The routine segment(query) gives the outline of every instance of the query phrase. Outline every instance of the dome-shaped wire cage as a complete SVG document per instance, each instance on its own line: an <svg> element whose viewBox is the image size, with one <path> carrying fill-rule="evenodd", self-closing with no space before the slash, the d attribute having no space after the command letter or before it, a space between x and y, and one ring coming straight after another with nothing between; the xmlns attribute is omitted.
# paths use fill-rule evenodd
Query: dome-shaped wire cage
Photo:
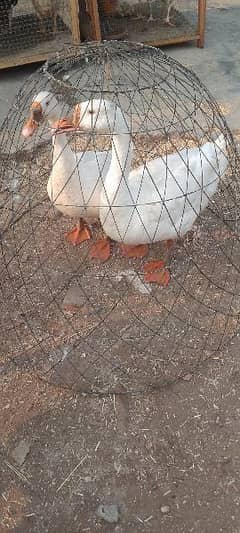
<svg viewBox="0 0 240 533"><path fill-rule="evenodd" d="M240 295L238 219L238 158L232 135L215 101L194 73L156 49L138 44L109 42L79 46L60 53L29 78L17 96L1 128L1 269L3 357L8 358L20 367L29 367L41 377L55 384L86 392L137 392L159 387L191 374L203 362L214 357L237 334L240 308ZM79 225L70 232L73 222Z"/></svg>

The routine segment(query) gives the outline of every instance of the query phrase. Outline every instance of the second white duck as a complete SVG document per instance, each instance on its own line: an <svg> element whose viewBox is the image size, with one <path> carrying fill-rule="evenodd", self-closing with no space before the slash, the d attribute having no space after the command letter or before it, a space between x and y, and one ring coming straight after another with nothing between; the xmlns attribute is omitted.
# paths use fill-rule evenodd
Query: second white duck
<svg viewBox="0 0 240 533"><path fill-rule="evenodd" d="M226 144L224 136L220 135L215 142L208 142L198 147L190 148L148 161L143 165L131 171L132 147L129 123L127 118L120 108L110 101L96 99L81 103L77 126L81 129L110 134L112 141L111 164L104 180L104 184L100 194L100 209L99 214L102 226L106 235L113 240L123 244L124 254L133 257L136 251L136 257L143 256L147 253L147 245L156 242L176 239L185 235L192 227L199 214L206 208L217 189L220 180L227 168Z"/></svg>

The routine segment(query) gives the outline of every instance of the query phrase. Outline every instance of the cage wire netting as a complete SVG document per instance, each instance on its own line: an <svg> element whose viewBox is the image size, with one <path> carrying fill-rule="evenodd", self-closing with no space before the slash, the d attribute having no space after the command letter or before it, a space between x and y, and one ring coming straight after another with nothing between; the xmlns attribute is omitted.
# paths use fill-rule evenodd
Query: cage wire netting
<svg viewBox="0 0 240 533"><path fill-rule="evenodd" d="M21 368L30 368L47 381L79 391L102 393L145 391L163 386L191 373L203 362L217 356L238 332L240 305L240 277L238 157L232 136L215 101L194 73L156 49L138 44L116 41L83 45L58 54L27 80L15 100L1 128L1 227L2 357L8 358ZM74 239L84 235L89 237L93 238L73 247ZM109 255L109 245L112 255L105 261L99 261L95 256L97 252ZM175 240L171 249L169 239Z"/></svg>
<svg viewBox="0 0 240 533"><path fill-rule="evenodd" d="M0 3L0 68L4 67L46 59L48 55L58 51L64 44L70 46L74 41L74 31L72 27L73 6L77 0L69 2L66 0L2 0Z"/></svg>
<svg viewBox="0 0 240 533"><path fill-rule="evenodd" d="M111 1L107 0L98 0L97 4L99 13L100 27L102 39L120 39L124 38L135 42L154 43L182 40L195 40L198 33L198 14L199 4L198 0L115 0ZM87 4L82 0L80 3L80 10L81 14L80 21L82 38L88 39L91 34L91 25L87 24Z"/></svg>

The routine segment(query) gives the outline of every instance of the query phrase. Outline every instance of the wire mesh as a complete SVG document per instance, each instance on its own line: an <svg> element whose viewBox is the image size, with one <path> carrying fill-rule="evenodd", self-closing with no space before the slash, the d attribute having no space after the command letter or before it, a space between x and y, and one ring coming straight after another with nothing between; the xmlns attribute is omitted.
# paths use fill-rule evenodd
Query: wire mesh
<svg viewBox="0 0 240 533"><path fill-rule="evenodd" d="M30 367L48 381L80 391L99 393L144 391L176 380L194 371L205 359L214 358L238 332L240 307L239 246L239 162L232 135L215 101L194 73L156 49L137 44L115 41L76 47L50 60L24 84L4 122L1 131L1 269L3 357L10 357L17 365ZM93 238L73 247L71 224L81 218L85 221L84 231L92 230ZM111 245L112 253L107 262L93 258L96 246L102 239ZM131 257L131 249L141 244L149 257ZM170 250L164 241L174 239L175 245ZM67 131L67 123L74 131Z"/></svg>
<svg viewBox="0 0 240 533"><path fill-rule="evenodd" d="M116 0L112 1L106 0L98 0L98 7L102 39L127 39L136 42L142 42L150 44L154 44L192 40L196 40L198 33L198 0Z"/></svg>
<svg viewBox="0 0 240 533"><path fill-rule="evenodd" d="M65 45L73 44L74 40L72 25L72 18L73 14L72 9L73 3L66 0L2 0L0 7L0 68L20 64L42 60L47 58L51 54L56 52Z"/></svg>

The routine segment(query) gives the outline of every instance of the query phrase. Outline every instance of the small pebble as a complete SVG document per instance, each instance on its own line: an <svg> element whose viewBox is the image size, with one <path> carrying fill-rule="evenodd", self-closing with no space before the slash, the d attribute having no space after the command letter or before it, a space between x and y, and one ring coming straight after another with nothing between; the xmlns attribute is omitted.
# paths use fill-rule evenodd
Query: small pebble
<svg viewBox="0 0 240 533"><path fill-rule="evenodd" d="M77 310L80 310L86 303L86 298L84 294L82 288L77 285L73 284L67 291L64 298L63 303L64 310L73 312Z"/></svg>
<svg viewBox="0 0 240 533"><path fill-rule="evenodd" d="M183 380L188 381L190 381L192 378L192 374L185 374L187 375L183 376Z"/></svg>
<svg viewBox="0 0 240 533"><path fill-rule="evenodd" d="M168 513L170 509L170 507L166 505L167 506L161 506L161 512L164 514Z"/></svg>
<svg viewBox="0 0 240 533"><path fill-rule="evenodd" d="M25 461L26 458L30 451L30 442L27 440L21 440L16 448L13 450L12 455L12 456L16 462L19 466L22 466Z"/></svg>
<svg viewBox="0 0 240 533"><path fill-rule="evenodd" d="M114 504L101 504L98 506L97 513L98 517L99 517L109 523L117 523L119 519L119 509L118 505Z"/></svg>

